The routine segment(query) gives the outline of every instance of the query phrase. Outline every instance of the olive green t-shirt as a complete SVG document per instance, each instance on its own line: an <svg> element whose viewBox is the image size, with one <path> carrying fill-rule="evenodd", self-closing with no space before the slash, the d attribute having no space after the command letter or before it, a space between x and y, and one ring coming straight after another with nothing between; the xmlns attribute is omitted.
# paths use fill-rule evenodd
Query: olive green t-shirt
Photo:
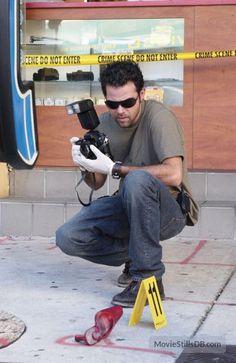
<svg viewBox="0 0 236 363"><path fill-rule="evenodd" d="M122 161L125 165L140 166L153 165L162 163L167 158L181 156L183 161L183 178L182 187L188 195L190 199L190 213L188 214L187 225L193 225L197 222L198 216L198 206L193 197L189 186L187 170L187 164L184 143L183 131L174 114L161 103L151 100L146 101L142 101L140 117L136 124L129 128L121 128L117 122L112 118L109 112L103 113L100 117L100 124L97 129L108 137L110 148L114 161ZM168 187L175 199L181 188L173 187Z"/></svg>

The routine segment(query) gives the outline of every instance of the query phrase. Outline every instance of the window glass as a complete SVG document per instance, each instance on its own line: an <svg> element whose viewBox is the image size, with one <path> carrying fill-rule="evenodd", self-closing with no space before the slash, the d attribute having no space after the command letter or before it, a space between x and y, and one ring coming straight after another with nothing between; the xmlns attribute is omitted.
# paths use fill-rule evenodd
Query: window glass
<svg viewBox="0 0 236 363"><path fill-rule="evenodd" d="M46 20L42 21L30 20L26 21L26 29L24 33L24 55L43 55L47 56L74 55L81 56L81 60L87 55L87 62L72 66L64 63L58 66L56 56L51 64L40 63L33 65L27 64L23 69L24 79L34 79L36 83L36 96L39 104L44 104L44 99L51 99L53 106L56 98L66 103L74 100L90 97L97 103L103 103L103 96L100 89L99 76L104 63L109 55L136 55L140 55L138 62L145 78L146 98L154 98L170 106L181 106L183 102L183 61L155 61L155 53L161 53L168 54L182 52L184 45L184 18L169 18L167 19L127 19L97 20ZM90 61L92 55L100 56L99 61L94 63Z"/></svg>

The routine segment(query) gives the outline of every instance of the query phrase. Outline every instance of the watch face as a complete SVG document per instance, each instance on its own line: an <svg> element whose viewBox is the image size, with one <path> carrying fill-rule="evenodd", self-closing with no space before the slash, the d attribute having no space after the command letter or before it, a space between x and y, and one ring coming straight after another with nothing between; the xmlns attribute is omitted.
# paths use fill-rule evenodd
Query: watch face
<svg viewBox="0 0 236 363"><path fill-rule="evenodd" d="M112 177L115 179L119 179L120 177L121 165L123 164L120 162L116 162L113 167L112 172Z"/></svg>
<svg viewBox="0 0 236 363"><path fill-rule="evenodd" d="M113 178L116 179L120 179L120 176L115 174L113 174Z"/></svg>

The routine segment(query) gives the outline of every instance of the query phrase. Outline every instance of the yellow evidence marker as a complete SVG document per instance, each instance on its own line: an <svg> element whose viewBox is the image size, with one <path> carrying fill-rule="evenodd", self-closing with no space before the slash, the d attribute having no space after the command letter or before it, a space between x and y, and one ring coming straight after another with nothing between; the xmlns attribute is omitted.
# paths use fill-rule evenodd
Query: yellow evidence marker
<svg viewBox="0 0 236 363"><path fill-rule="evenodd" d="M167 325L167 322L163 307L156 280L157 279L153 276L146 279L142 280L135 303L129 323L129 327L138 323L141 317L144 307L146 303L147 299L149 304L152 316L155 329L161 328Z"/></svg>

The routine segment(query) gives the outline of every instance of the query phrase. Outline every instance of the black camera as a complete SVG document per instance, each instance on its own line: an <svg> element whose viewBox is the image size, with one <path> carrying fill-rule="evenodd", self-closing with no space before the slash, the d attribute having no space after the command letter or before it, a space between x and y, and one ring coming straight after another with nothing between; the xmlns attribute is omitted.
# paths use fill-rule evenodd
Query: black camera
<svg viewBox="0 0 236 363"><path fill-rule="evenodd" d="M87 71L77 70L79 71L68 73L66 73L67 79L69 81L92 81L94 80L94 76L93 72L89 71L85 72Z"/></svg>
<svg viewBox="0 0 236 363"><path fill-rule="evenodd" d="M94 129L100 124L92 99L84 99L86 100L77 101L67 105L66 104L66 108L68 115L76 114L83 129L90 130L84 136L84 138L80 138L76 143L76 144L81 146L80 151L86 158L91 159L96 159L95 154L90 150L90 145L94 145L103 153L112 159L113 159L111 154L109 145L109 141L106 135Z"/></svg>

